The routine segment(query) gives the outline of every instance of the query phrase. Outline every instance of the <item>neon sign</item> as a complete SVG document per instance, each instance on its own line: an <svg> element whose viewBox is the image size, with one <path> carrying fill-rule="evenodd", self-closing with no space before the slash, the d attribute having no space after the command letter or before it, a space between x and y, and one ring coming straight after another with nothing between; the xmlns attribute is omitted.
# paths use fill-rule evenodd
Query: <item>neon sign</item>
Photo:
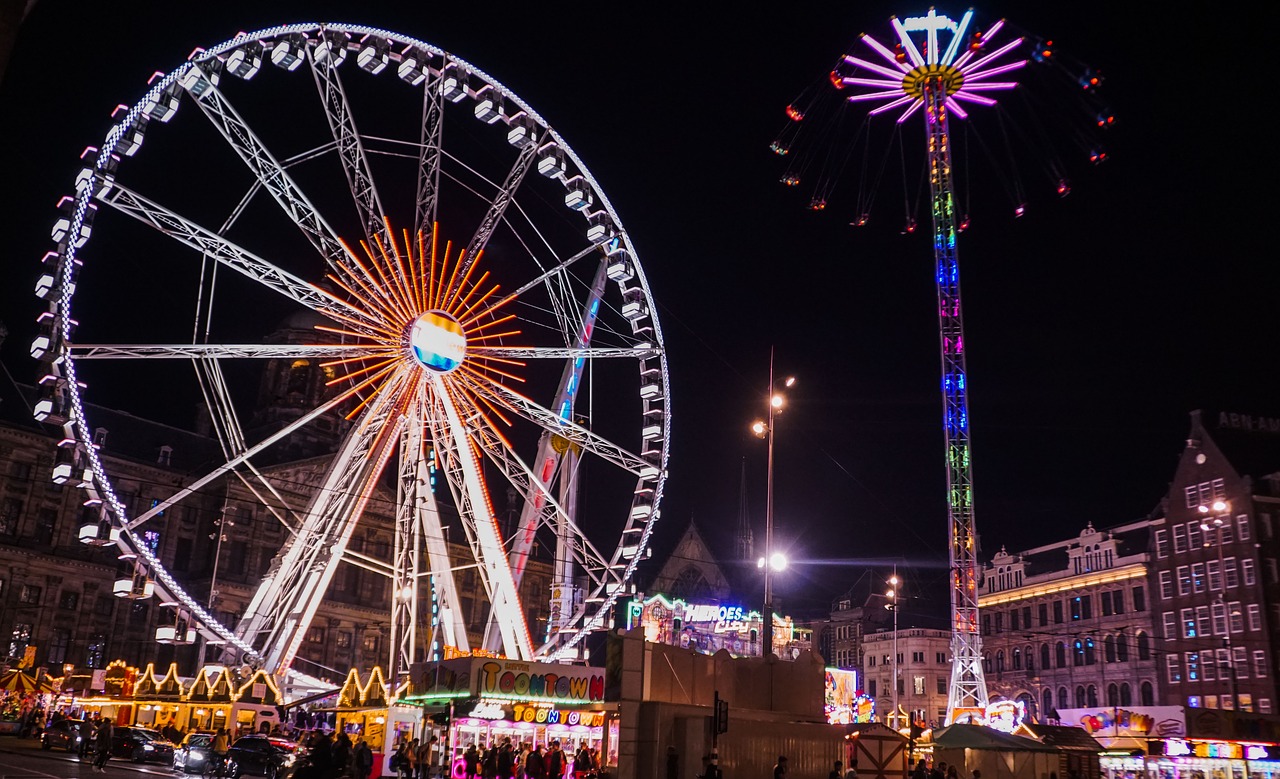
<svg viewBox="0 0 1280 779"><path fill-rule="evenodd" d="M1164 754L1167 756L1185 756L1193 754L1190 746L1186 741L1175 739L1170 739L1165 742Z"/></svg>
<svg viewBox="0 0 1280 779"><path fill-rule="evenodd" d="M501 720L505 718L505 712L501 704L490 702L480 701L466 716L474 718L492 720Z"/></svg>
<svg viewBox="0 0 1280 779"><path fill-rule="evenodd" d="M571 726L600 727L604 721L604 712L576 711L577 710L566 711L544 706L540 707L517 704L513 708L512 721L545 724L560 724Z"/></svg>

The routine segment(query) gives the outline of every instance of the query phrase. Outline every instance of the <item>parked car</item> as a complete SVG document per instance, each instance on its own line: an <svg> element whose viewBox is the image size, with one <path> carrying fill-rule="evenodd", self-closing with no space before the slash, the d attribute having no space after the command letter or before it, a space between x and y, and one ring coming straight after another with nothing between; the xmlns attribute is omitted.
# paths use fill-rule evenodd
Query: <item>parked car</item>
<svg viewBox="0 0 1280 779"><path fill-rule="evenodd" d="M41 745L43 749L48 750L55 748L64 749L70 752L78 751L81 739L82 726L87 734L90 730L83 719L64 719L49 725L43 732L41 736Z"/></svg>
<svg viewBox="0 0 1280 779"><path fill-rule="evenodd" d="M113 757L141 762L162 763L168 765L172 764L174 752L174 744L164 739L158 731L137 727L115 727L110 753Z"/></svg>
<svg viewBox="0 0 1280 779"><path fill-rule="evenodd" d="M291 774L295 760L292 744L287 740L259 734L241 736L230 747L228 755L237 765L241 776L262 776L271 779L284 779Z"/></svg>
<svg viewBox="0 0 1280 779"><path fill-rule="evenodd" d="M214 734L206 733L191 733L186 735L180 745L173 752L173 768L184 773L202 773L208 762L211 742Z"/></svg>

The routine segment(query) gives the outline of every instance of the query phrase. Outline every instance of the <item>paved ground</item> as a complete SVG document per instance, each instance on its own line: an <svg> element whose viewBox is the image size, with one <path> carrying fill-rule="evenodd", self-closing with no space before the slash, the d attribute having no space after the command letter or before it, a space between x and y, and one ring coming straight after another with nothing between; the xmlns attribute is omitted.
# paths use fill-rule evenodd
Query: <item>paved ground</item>
<svg viewBox="0 0 1280 779"><path fill-rule="evenodd" d="M175 779L180 776L169 767L161 765L141 765L116 759L108 761L105 774L90 770L90 763L82 763L74 756L61 751L43 751L37 739L22 739L12 736L0 736L0 779L77 779L81 777L115 776L119 779L135 779L141 775L161 776Z"/></svg>

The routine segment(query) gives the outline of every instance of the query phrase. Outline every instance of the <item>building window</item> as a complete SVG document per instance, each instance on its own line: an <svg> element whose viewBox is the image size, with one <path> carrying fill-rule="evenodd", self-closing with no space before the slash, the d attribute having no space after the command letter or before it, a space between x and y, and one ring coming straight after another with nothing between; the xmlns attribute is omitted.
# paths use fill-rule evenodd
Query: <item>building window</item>
<svg viewBox="0 0 1280 779"><path fill-rule="evenodd" d="M22 511L23 503L20 499L10 497L0 500L0 535L17 535Z"/></svg>
<svg viewBox="0 0 1280 779"><path fill-rule="evenodd" d="M1057 600L1053 601L1054 624L1061 624L1064 622L1063 613L1063 606L1061 601Z"/></svg>
<svg viewBox="0 0 1280 779"><path fill-rule="evenodd" d="M1229 602L1229 607L1230 629L1232 633L1238 633L1243 632L1244 626L1241 602L1237 601Z"/></svg>
<svg viewBox="0 0 1280 779"><path fill-rule="evenodd" d="M1101 593L1101 607L1103 616L1109 616L1113 614L1112 603L1112 593L1109 591L1105 591Z"/></svg>
<svg viewBox="0 0 1280 779"><path fill-rule="evenodd" d="M1070 708L1070 703L1068 697L1068 693L1067 688L1064 686L1058 688L1058 709L1063 709Z"/></svg>
<svg viewBox="0 0 1280 779"><path fill-rule="evenodd" d="M1022 607L1022 621L1025 629L1030 630L1032 626L1031 610L1030 606Z"/></svg>
<svg viewBox="0 0 1280 779"><path fill-rule="evenodd" d="M1168 653L1165 657L1167 676L1167 681L1171 684L1180 683L1182 679L1181 665L1179 655L1175 653Z"/></svg>
<svg viewBox="0 0 1280 779"><path fill-rule="evenodd" d="M8 650L8 657L12 659L22 659L26 649L30 640L32 627L31 623L15 623L11 635L11 641Z"/></svg>
<svg viewBox="0 0 1280 779"><path fill-rule="evenodd" d="M1173 571L1163 570L1159 572L1160 595L1162 599L1171 599L1174 595Z"/></svg>
<svg viewBox="0 0 1280 779"><path fill-rule="evenodd" d="M1194 608L1183 608L1180 612L1180 617L1182 628L1182 637L1187 638L1193 638L1197 637L1196 624L1194 612Z"/></svg>
<svg viewBox="0 0 1280 779"><path fill-rule="evenodd" d="M1244 647L1236 646L1231 649L1232 659L1232 667L1235 673L1238 678L1248 678L1249 671L1248 660L1248 650Z"/></svg>
<svg viewBox="0 0 1280 779"><path fill-rule="evenodd" d="M936 680L937 683L936 688L938 696L947 694L947 678L943 676L939 675Z"/></svg>
<svg viewBox="0 0 1280 779"><path fill-rule="evenodd" d="M1188 539L1188 544L1190 549L1195 549L1200 548L1203 544L1201 534L1202 530L1200 521L1198 520L1187 523Z"/></svg>
<svg viewBox="0 0 1280 779"><path fill-rule="evenodd" d="M34 585L24 584L19 591L19 603L29 605L37 605L41 602L42 588Z"/></svg>
<svg viewBox="0 0 1280 779"><path fill-rule="evenodd" d="M1117 661L1116 652L1116 644L1115 639L1112 635L1107 635L1104 640L1104 659L1106 663L1113 663Z"/></svg>
<svg viewBox="0 0 1280 779"><path fill-rule="evenodd" d="M1208 587L1210 591L1216 591L1222 589L1222 573L1219 561L1207 561Z"/></svg>
<svg viewBox="0 0 1280 779"><path fill-rule="evenodd" d="M1192 583L1193 593L1201 593L1205 591L1205 567L1203 563L1193 563L1191 567Z"/></svg>
<svg viewBox="0 0 1280 779"><path fill-rule="evenodd" d="M1143 586L1136 586L1132 588L1133 608L1135 612L1145 611L1145 591Z"/></svg>
<svg viewBox="0 0 1280 779"><path fill-rule="evenodd" d="M66 610L74 610L78 609L80 594L73 590L63 590L60 595L59 604L60 608Z"/></svg>
<svg viewBox="0 0 1280 779"><path fill-rule="evenodd" d="M323 644L325 640L325 633L324 628L312 626L314 627L310 627L306 635L306 642L313 644Z"/></svg>
<svg viewBox="0 0 1280 779"><path fill-rule="evenodd" d="M1204 637L1212 635L1210 620L1210 615L1208 606L1196 606L1197 635Z"/></svg>
<svg viewBox="0 0 1280 779"><path fill-rule="evenodd" d="M109 595L98 595L95 601L95 606L94 610L96 615L101 616L109 617L114 613L115 599Z"/></svg>
<svg viewBox="0 0 1280 779"><path fill-rule="evenodd" d="M106 635L99 633L91 636L87 649L86 660L86 664L89 668L96 669L101 669L105 667L105 658L107 646Z"/></svg>
<svg viewBox="0 0 1280 779"><path fill-rule="evenodd" d="M1086 692L1083 685L1077 685L1075 692L1075 696L1076 708L1084 708L1087 704Z"/></svg>
<svg viewBox="0 0 1280 779"><path fill-rule="evenodd" d="M1248 625L1250 631L1257 631L1261 630L1261 621L1260 608L1259 604L1246 604Z"/></svg>
<svg viewBox="0 0 1280 779"><path fill-rule="evenodd" d="M362 643L363 649L368 652L377 652L379 648L379 635L375 633L369 633L364 636Z"/></svg>
<svg viewBox="0 0 1280 779"><path fill-rule="evenodd" d="M337 635L337 647L340 649L350 649L353 642L353 633L346 631L340 631Z"/></svg>
<svg viewBox="0 0 1280 779"><path fill-rule="evenodd" d="M1064 642L1058 642L1056 645L1056 668L1061 668L1066 667L1066 648ZM1063 708L1067 708L1065 705Z"/></svg>
<svg viewBox="0 0 1280 779"><path fill-rule="evenodd" d="M1191 575L1189 566L1184 565L1177 568L1178 588L1178 594L1184 596L1190 594L1191 590Z"/></svg>
<svg viewBox="0 0 1280 779"><path fill-rule="evenodd" d="M143 627L147 624L148 614L149 610L147 604L135 601L131 605L129 616L129 623L130 627L139 628Z"/></svg>
<svg viewBox="0 0 1280 779"><path fill-rule="evenodd" d="M1071 618L1073 621L1081 619L1081 598L1078 596L1070 600L1070 610Z"/></svg>
<svg viewBox="0 0 1280 779"><path fill-rule="evenodd" d="M925 693L925 676L913 676L913 693L918 696L923 696Z"/></svg>
<svg viewBox="0 0 1280 779"><path fill-rule="evenodd" d="M1187 548L1186 530L1184 525L1179 524L1172 527L1174 553L1179 554L1186 552Z"/></svg>
<svg viewBox="0 0 1280 779"><path fill-rule="evenodd" d="M1022 670L1022 654L1020 648L1014 648L1012 651L1012 666L1013 670Z"/></svg>
<svg viewBox="0 0 1280 779"><path fill-rule="evenodd" d="M1256 582L1255 564L1253 559L1245 558L1240 561L1240 568L1244 584L1247 586L1253 586ZM1230 581L1234 566L1228 567L1228 586L1230 586Z"/></svg>
<svg viewBox="0 0 1280 779"><path fill-rule="evenodd" d="M67 660L70 644L70 631L65 629L54 629L50 642L46 662L51 666L55 667L63 665Z"/></svg>
<svg viewBox="0 0 1280 779"><path fill-rule="evenodd" d="M1212 610L1212 630L1214 635L1225 635L1227 632L1227 616L1225 604L1218 602L1211 604Z"/></svg>
<svg viewBox="0 0 1280 779"><path fill-rule="evenodd" d="M1081 604L1081 609L1082 619L1088 620L1092 618L1092 595L1086 594L1078 597Z"/></svg>
<svg viewBox="0 0 1280 779"><path fill-rule="evenodd" d="M1167 531L1163 529L1155 530L1155 541L1157 558L1166 558L1168 555L1168 542Z"/></svg>
<svg viewBox="0 0 1280 779"><path fill-rule="evenodd" d="M868 680L868 692L870 696L874 698L877 694L877 680L873 679Z"/></svg>
<svg viewBox="0 0 1280 779"><path fill-rule="evenodd" d="M1127 662L1129 658L1128 649L1128 638L1123 631L1116 637L1116 653L1118 662Z"/></svg>
<svg viewBox="0 0 1280 779"><path fill-rule="evenodd" d="M1019 611L1015 608L1010 611L1010 623L1009 627L1011 632L1019 630Z"/></svg>

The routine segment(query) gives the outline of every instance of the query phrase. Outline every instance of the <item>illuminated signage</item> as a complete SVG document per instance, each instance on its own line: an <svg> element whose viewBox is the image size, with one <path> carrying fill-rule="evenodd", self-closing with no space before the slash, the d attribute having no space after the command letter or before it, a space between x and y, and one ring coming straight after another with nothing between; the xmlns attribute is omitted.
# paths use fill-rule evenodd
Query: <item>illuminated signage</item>
<svg viewBox="0 0 1280 779"><path fill-rule="evenodd" d="M553 707L520 705L513 706L512 721L542 724L560 724L571 726L600 727L604 721L604 711L564 711Z"/></svg>
<svg viewBox="0 0 1280 779"><path fill-rule="evenodd" d="M1265 746L1255 745L1246 745L1244 748L1244 757L1248 760L1264 760L1269 758L1269 751Z"/></svg>
<svg viewBox="0 0 1280 779"><path fill-rule="evenodd" d="M1024 702L1017 700L1001 700L988 705L986 711L986 724L990 728L1007 733L1012 733L1024 721L1026 713Z"/></svg>
<svg viewBox="0 0 1280 779"><path fill-rule="evenodd" d="M503 695L561 701L591 702L604 701L604 674L597 669L551 664L537 664L504 660L488 660L479 667L478 691L482 696Z"/></svg>
<svg viewBox="0 0 1280 779"><path fill-rule="evenodd" d="M506 714L502 705L497 703L480 701L476 705L466 716L479 719L498 720L505 719Z"/></svg>
<svg viewBox="0 0 1280 779"><path fill-rule="evenodd" d="M761 612L748 610L741 606L712 603L693 603L678 599L671 600L659 593L641 601L633 601L628 608L628 629L641 628L646 641L678 646L709 654L725 649L735 657L760 655L759 634L762 628Z"/></svg>
<svg viewBox="0 0 1280 779"><path fill-rule="evenodd" d="M855 671L836 668L826 668L824 676L824 710L829 724L850 724L856 721L856 702L858 694L857 675Z"/></svg>
<svg viewBox="0 0 1280 779"><path fill-rule="evenodd" d="M1184 756L1193 754L1191 747L1186 741L1175 739L1170 739L1165 742L1164 754L1167 756Z"/></svg>

